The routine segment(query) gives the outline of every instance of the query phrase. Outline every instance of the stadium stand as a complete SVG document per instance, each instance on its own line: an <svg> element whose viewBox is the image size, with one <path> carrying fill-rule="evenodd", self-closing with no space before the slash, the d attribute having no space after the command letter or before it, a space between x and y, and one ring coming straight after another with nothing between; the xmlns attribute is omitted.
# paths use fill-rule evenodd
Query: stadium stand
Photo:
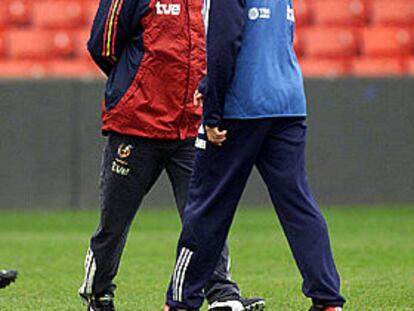
<svg viewBox="0 0 414 311"><path fill-rule="evenodd" d="M295 41L295 48L299 56L305 76L318 77L328 77L345 76L372 77L414 75L414 0L295 0L297 34ZM85 48L91 25L99 0L1 0L0 13L0 78L91 78L102 77L89 58Z"/></svg>

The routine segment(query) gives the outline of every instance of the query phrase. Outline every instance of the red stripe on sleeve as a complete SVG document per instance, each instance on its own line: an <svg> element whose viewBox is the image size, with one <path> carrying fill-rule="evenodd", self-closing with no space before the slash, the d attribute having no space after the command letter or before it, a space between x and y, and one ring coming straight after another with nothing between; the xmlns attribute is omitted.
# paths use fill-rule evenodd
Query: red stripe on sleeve
<svg viewBox="0 0 414 311"><path fill-rule="evenodd" d="M123 0L121 0L118 6L113 27L113 31L112 36L113 34L112 45L111 49L112 51L112 55L115 55L115 49L116 37L118 22L119 14L123 4Z"/></svg>
<svg viewBox="0 0 414 311"><path fill-rule="evenodd" d="M106 56L106 48L108 37L107 39L108 35L109 24L112 14L112 13L116 0L112 0L111 6L109 11L108 14L105 25L104 37L103 38L102 56Z"/></svg>

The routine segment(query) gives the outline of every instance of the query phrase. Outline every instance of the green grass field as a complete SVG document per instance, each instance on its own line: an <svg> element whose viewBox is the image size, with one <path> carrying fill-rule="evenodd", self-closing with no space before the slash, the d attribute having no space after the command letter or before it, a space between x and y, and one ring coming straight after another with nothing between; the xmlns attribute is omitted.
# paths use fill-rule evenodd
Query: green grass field
<svg viewBox="0 0 414 311"><path fill-rule="evenodd" d="M0 291L0 311L45 311L84 310L77 296L77 290L83 278L83 262L89 238L97 223L98 211L38 211L32 212L0 210L0 268L17 268L20 273L17 283ZM414 207L384 207L372 208L353 207L349 208L325 208L324 213L329 224L334 253L343 282L343 294L348 298L347 310L403 311L414 310ZM250 209L240 208L231 233L230 244L233 262L233 278L238 281L245 295L261 295L267 299L267 311L307 310L310 302L302 296L300 290L301 280L279 225L271 208ZM146 208L139 215L130 234L117 282L118 288L116 295L118 311L149 311L160 310L164 300L164 293L172 270L174 251L180 225L174 209L161 210Z"/></svg>

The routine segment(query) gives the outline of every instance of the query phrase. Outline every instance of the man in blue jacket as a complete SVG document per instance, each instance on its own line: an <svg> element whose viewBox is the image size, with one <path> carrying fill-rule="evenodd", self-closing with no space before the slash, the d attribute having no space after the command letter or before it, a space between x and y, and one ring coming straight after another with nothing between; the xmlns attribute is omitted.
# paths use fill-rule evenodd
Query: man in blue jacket
<svg viewBox="0 0 414 311"><path fill-rule="evenodd" d="M201 119L201 107L193 104L192 96L205 69L205 31L201 12L202 4L200 0L101 0L93 24L88 49L95 62L108 76L102 108L102 132L109 137L103 152L102 171L100 181L101 215L99 225L91 239L85 262L85 277L79 293L90 311L114 311L114 292L116 287L114 279L118 272L124 247L131 224L143 199L165 169L171 183L180 217L185 206L188 184L192 171L195 149L194 145ZM264 301L259 298L243 298L236 283L231 280L228 248L224 247L216 269L205 288L206 296L210 303L237 299L247 307L263 305ZM219 310L228 310L225 302Z"/></svg>
<svg viewBox="0 0 414 311"><path fill-rule="evenodd" d="M196 144L199 148L191 181L183 228L178 244L176 264L167 295L165 310L198 310L203 302L202 290L213 271L225 242L240 198L253 167L257 167L268 188L271 198L303 279L303 293L313 301L312 311L332 311L341 310L345 300L340 294L340 281L332 256L326 223L308 187L305 170L306 102L301 71L293 48L294 14L291 0L268 1L264 0L208 0L205 4L208 18L207 51L208 75L204 97L203 125ZM242 306L235 301L232 310L243 310ZM202 100L200 93L196 99Z"/></svg>

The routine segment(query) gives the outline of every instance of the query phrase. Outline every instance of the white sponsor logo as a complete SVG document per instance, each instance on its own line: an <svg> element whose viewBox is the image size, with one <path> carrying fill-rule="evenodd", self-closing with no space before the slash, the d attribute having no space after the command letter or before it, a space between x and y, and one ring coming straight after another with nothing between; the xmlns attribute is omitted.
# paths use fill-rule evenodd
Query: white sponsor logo
<svg viewBox="0 0 414 311"><path fill-rule="evenodd" d="M248 14L248 18L251 20L266 19L270 19L271 17L271 12L270 8L264 7L253 7L249 9Z"/></svg>
<svg viewBox="0 0 414 311"><path fill-rule="evenodd" d="M294 9L288 5L287 6L287 20L294 22L295 22Z"/></svg>
<svg viewBox="0 0 414 311"><path fill-rule="evenodd" d="M116 174L124 176L128 176L130 169L119 164L115 161L113 161L112 164L111 170Z"/></svg>
<svg viewBox="0 0 414 311"><path fill-rule="evenodd" d="M181 9L181 5L179 4L163 4L159 1L155 3L156 10L156 14L159 15L171 15L176 16L180 15Z"/></svg>

